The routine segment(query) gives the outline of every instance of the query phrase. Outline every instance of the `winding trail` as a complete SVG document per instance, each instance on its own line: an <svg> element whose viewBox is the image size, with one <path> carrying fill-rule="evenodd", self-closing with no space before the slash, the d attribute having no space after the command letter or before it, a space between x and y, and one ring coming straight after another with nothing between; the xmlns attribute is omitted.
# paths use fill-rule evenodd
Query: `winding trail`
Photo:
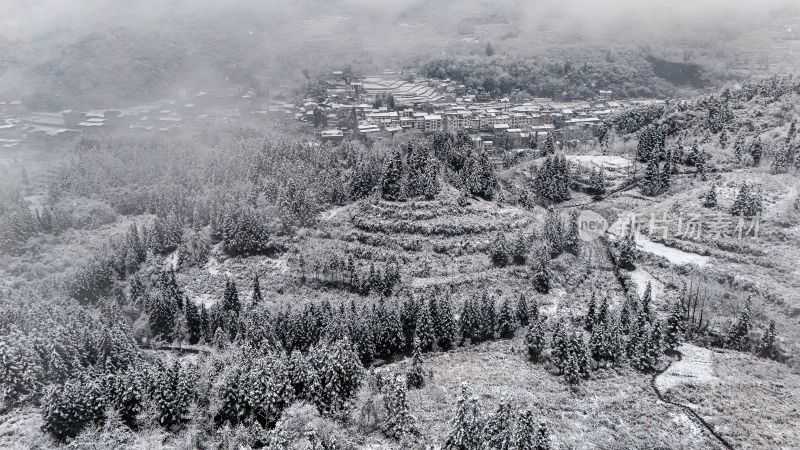
<svg viewBox="0 0 800 450"><path fill-rule="evenodd" d="M695 410L688 406L668 399L658 388L656 381L658 377L666 372L670 368L671 363L660 370L654 373L650 381L651 387L659 400L665 403L672 405L681 409L691 418L704 429L724 447L728 450L733 450L734 446L714 430L712 425L700 416ZM608 242L604 239L600 241L608 252L609 250ZM677 352L678 360L682 360L684 355L680 352ZM625 290L625 285L621 286Z"/></svg>
<svg viewBox="0 0 800 450"><path fill-rule="evenodd" d="M654 373L650 383L652 388L659 400L666 403L677 407L681 409L690 417L694 419L694 421L700 425L724 447L729 450L733 450L734 446L714 430L712 425L710 424L698 414L695 410L688 406L671 400L669 399L658 389L656 381L657 377L665 372L669 369L670 365L668 365L661 370ZM677 352L679 361L683 358L683 354L679 352Z"/></svg>

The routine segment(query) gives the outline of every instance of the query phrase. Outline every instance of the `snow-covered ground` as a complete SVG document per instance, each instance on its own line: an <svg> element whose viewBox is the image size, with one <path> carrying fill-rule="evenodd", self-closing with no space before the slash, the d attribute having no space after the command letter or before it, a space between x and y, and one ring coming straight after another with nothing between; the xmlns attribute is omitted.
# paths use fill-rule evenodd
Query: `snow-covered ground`
<svg viewBox="0 0 800 450"><path fill-rule="evenodd" d="M695 264L701 267L709 263L709 257L680 250L675 248L669 247L660 243L654 242L643 236L637 235L636 240L637 246L640 250L666 258L669 262L675 265Z"/></svg>
<svg viewBox="0 0 800 450"><path fill-rule="evenodd" d="M648 282L650 282L652 287L651 298L655 299L659 298L664 291L664 285L647 271L640 267L637 267L634 271L630 272L631 279L636 283L638 295L641 297L645 290Z"/></svg>
<svg viewBox="0 0 800 450"><path fill-rule="evenodd" d="M571 162L590 168L602 168L606 170L619 170L628 168L631 164L630 160L624 157L617 155L567 155L566 158Z"/></svg>
<svg viewBox="0 0 800 450"><path fill-rule="evenodd" d="M719 378L714 374L713 359L713 352L707 349L689 344L683 344L679 349L682 355L682 359L674 363L663 373L657 376L655 382L657 387L662 393L679 386L686 385L693 385L714 384L719 383Z"/></svg>

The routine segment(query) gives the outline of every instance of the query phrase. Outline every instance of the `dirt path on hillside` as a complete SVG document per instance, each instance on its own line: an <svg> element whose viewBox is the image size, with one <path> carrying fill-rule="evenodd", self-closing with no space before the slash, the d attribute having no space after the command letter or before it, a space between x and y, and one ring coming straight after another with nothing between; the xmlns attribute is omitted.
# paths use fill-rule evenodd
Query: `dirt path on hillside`
<svg viewBox="0 0 800 450"><path fill-rule="evenodd" d="M684 343L679 350L679 359L662 370L655 373L651 380L651 386L656 395L661 401L680 408L687 416L704 429L720 443L725 448L730 450L734 448L726 439L715 431L712 425L704 419L691 407L668 399L662 391L681 384L686 384L688 379L693 383L700 383L715 382L716 378L713 374L713 370L710 350Z"/></svg>

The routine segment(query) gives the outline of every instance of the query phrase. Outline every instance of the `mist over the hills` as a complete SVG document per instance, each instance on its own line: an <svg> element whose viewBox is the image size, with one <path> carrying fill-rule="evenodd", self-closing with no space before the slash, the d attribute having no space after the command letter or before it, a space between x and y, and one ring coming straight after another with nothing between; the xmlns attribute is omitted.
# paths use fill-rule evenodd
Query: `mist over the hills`
<svg viewBox="0 0 800 450"><path fill-rule="evenodd" d="M172 95L181 88L223 86L235 86L258 91L274 91L302 85L306 75L349 65L356 69L378 70L432 57L480 52L487 41L501 52L534 56L546 48L575 45L639 49L669 59L685 58L690 47L694 61L721 69L736 53L749 51L746 37L762 31L767 23L785 22L789 27L799 8L794 2L784 0L731 2L719 0L626 2L619 0L599 2L585 1L553 2L508 0L500 1L420 1L375 2L360 0L251 1L220 2L176 0L150 0L126 3L104 0L82 0L78 2L7 0L0 3L0 97L21 99L39 108L112 106Z"/></svg>

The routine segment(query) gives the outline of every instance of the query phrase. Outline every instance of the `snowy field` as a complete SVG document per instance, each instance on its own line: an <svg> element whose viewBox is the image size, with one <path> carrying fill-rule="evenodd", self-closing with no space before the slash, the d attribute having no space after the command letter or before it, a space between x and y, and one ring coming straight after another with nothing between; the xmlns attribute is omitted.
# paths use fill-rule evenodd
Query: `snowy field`
<svg viewBox="0 0 800 450"><path fill-rule="evenodd" d="M679 347L679 350L683 355L680 361L675 362L663 373L658 376L655 382L657 387L661 392L665 392L671 389L685 385L693 385L693 386L719 383L719 378L714 374L713 359L713 353L711 350L689 344L684 344Z"/></svg>

